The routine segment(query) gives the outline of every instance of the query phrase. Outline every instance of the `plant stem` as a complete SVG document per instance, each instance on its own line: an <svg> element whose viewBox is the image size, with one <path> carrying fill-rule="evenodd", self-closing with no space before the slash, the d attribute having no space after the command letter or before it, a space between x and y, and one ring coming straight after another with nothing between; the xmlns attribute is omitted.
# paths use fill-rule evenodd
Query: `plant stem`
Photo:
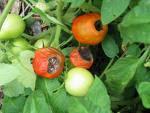
<svg viewBox="0 0 150 113"><path fill-rule="evenodd" d="M5 21L5 20L7 16L7 15L12 7L15 1L16 0L9 0L6 6L1 15L0 20L0 30L2 26L4 21Z"/></svg>
<svg viewBox="0 0 150 113"><path fill-rule="evenodd" d="M54 39L52 43L51 44L52 47L58 47L59 45L59 40L61 33L61 26L57 24L56 27L56 31ZM61 18L62 14L63 2L60 0L58 0L57 2L58 6L57 4L56 14L57 18L61 23L62 19Z"/></svg>
<svg viewBox="0 0 150 113"><path fill-rule="evenodd" d="M114 58L112 58L105 69L104 70L100 76L100 79L102 79L106 72L112 64L114 60Z"/></svg>

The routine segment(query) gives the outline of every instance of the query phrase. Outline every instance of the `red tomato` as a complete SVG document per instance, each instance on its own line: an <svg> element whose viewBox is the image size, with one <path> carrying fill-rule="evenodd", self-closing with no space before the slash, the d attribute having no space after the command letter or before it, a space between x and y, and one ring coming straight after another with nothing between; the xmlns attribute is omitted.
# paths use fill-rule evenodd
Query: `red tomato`
<svg viewBox="0 0 150 113"><path fill-rule="evenodd" d="M73 20L72 28L72 32L76 40L81 43L86 44L95 45L101 42L104 38L108 30L108 26L107 25L103 25L102 27L100 20L101 20L101 15L97 13L87 13L89 14L85 14L78 17Z"/></svg>
<svg viewBox="0 0 150 113"><path fill-rule="evenodd" d="M36 74L43 77L48 78L55 78L59 76L62 72L63 71L65 58L63 54L58 50L54 48L41 48L35 51L35 56L33 60L33 67Z"/></svg>
<svg viewBox="0 0 150 113"><path fill-rule="evenodd" d="M73 65L77 67L80 67L88 69L92 66L93 62L93 58L92 54L88 48L86 47L79 47L81 48L77 48L73 49L73 50L70 54L70 60Z"/></svg>

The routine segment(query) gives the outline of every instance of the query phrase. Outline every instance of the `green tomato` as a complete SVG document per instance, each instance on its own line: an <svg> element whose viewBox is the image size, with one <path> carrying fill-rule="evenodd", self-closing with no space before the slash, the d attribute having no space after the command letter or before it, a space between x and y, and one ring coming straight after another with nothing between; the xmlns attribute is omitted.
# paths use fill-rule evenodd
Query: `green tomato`
<svg viewBox="0 0 150 113"><path fill-rule="evenodd" d="M65 86L66 90L70 95L77 96L85 96L87 93L94 80L93 75L87 70L83 68L75 67L76 68L72 68L67 74L65 81Z"/></svg>
<svg viewBox="0 0 150 113"><path fill-rule="evenodd" d="M17 39L12 40L12 45L11 50L13 53L18 55L21 51L27 50L30 49L30 44L23 38L15 38Z"/></svg>
<svg viewBox="0 0 150 113"><path fill-rule="evenodd" d="M8 14L8 15L5 20L2 26L0 33L0 40L6 40L16 38L18 37L24 32L25 28L25 23L22 18L18 15L14 14Z"/></svg>
<svg viewBox="0 0 150 113"><path fill-rule="evenodd" d="M37 2L35 6L36 7L43 11L44 12L48 11L49 7L48 6L45 2Z"/></svg>
<svg viewBox="0 0 150 113"><path fill-rule="evenodd" d="M37 48L42 48L50 46L48 45L50 44L48 39L46 38L42 39L40 39L35 42L34 46Z"/></svg>

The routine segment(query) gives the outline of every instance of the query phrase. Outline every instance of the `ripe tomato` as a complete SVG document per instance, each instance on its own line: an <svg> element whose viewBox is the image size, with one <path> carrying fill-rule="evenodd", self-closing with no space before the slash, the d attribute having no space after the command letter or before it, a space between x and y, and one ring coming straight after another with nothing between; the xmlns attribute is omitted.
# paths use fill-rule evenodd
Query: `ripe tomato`
<svg viewBox="0 0 150 113"><path fill-rule="evenodd" d="M94 80L94 79L91 73L87 70L83 68L75 67L77 68L73 68L67 73L65 81L65 85L66 91L70 94L74 96L85 96L87 93Z"/></svg>
<svg viewBox="0 0 150 113"><path fill-rule="evenodd" d="M88 48L86 47L81 47L77 48L73 49L73 50L70 54L70 60L73 65L77 67L80 67L88 69L92 66L93 62L93 58L92 54Z"/></svg>
<svg viewBox="0 0 150 113"><path fill-rule="evenodd" d="M30 44L23 38L15 38L17 39L13 39L11 42L12 46L11 47L11 51L15 54L17 55L22 51L26 50L31 49L30 46Z"/></svg>
<svg viewBox="0 0 150 113"><path fill-rule="evenodd" d="M19 15L13 14L9 14L6 18L2 26L0 33L0 40L4 40L16 38L18 37L24 32L25 28L25 23Z"/></svg>
<svg viewBox="0 0 150 113"><path fill-rule="evenodd" d="M48 78L55 78L59 76L63 70L64 66L65 57L64 56L61 52L54 48L39 48L41 49L37 49L35 52L35 54L32 65L33 65L33 68L36 74L43 77Z"/></svg>
<svg viewBox="0 0 150 113"><path fill-rule="evenodd" d="M72 28L72 32L76 40L81 43L86 44L95 45L101 42L104 38L108 30L108 26L107 25L103 25L102 27L100 20L101 20L101 15L97 13L87 13L89 14L85 14L78 17L73 20Z"/></svg>

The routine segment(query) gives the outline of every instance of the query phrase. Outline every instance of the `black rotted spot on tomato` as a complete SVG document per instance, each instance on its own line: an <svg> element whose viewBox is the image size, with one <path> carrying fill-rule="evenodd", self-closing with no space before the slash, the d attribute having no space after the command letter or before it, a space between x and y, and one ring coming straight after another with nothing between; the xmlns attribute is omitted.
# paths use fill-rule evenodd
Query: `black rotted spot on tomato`
<svg viewBox="0 0 150 113"><path fill-rule="evenodd" d="M57 57L50 57L48 60L48 68L47 72L50 73L52 73L56 71L59 67L59 61Z"/></svg>
<svg viewBox="0 0 150 113"><path fill-rule="evenodd" d="M90 50L86 47L80 47L78 50L81 57L86 60L89 61L93 60L92 59L92 54Z"/></svg>
<svg viewBox="0 0 150 113"><path fill-rule="evenodd" d="M95 23L95 27L97 31L100 31L102 28L102 24L100 20L97 20Z"/></svg>

